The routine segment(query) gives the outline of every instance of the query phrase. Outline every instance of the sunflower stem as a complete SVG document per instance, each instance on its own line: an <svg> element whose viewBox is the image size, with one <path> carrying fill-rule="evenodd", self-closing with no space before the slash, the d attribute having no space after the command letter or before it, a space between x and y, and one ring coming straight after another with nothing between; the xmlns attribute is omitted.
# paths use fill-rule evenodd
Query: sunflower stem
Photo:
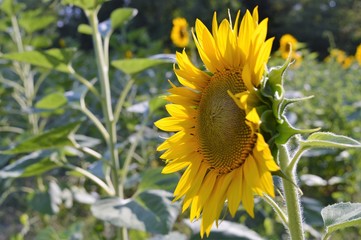
<svg viewBox="0 0 361 240"><path fill-rule="evenodd" d="M292 240L303 240L304 238L303 223L302 218L302 214L300 202L300 197L296 184L296 168L289 168L290 161L290 157L286 145L278 145L279 153L278 155L280 166L285 175L289 178L290 181L282 179L283 187L288 216L288 228L290 236Z"/></svg>

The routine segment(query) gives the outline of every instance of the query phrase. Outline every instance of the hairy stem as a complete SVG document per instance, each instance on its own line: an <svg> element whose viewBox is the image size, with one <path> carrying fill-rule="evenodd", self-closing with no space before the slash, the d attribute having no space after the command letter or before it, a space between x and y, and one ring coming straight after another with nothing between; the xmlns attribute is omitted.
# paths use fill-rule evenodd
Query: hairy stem
<svg viewBox="0 0 361 240"><path fill-rule="evenodd" d="M292 183L296 183L296 171L288 168L290 162L288 150L286 145L278 145L279 153L278 157L279 157L280 166L285 175L291 180L289 181L282 179L283 187L284 194L286 202L288 217L288 228L290 236L292 240L304 240L304 232L303 227L302 214L300 202L300 196L296 186Z"/></svg>

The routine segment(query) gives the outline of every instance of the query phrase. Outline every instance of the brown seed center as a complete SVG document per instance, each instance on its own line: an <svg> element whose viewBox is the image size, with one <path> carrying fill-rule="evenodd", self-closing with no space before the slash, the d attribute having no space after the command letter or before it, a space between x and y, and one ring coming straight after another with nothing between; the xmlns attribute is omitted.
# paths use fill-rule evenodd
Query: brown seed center
<svg viewBox="0 0 361 240"><path fill-rule="evenodd" d="M220 73L218 72L211 77L209 84L203 92L199 107L198 124L197 124L200 146L200 150L206 160L210 165L221 173L227 173L242 165L252 149L254 145L254 138L251 134L251 130L245 121L245 112L237 106L233 99L228 95L227 90L229 90L233 93L239 93L247 90L242 80L241 72L235 71L226 71Z"/></svg>

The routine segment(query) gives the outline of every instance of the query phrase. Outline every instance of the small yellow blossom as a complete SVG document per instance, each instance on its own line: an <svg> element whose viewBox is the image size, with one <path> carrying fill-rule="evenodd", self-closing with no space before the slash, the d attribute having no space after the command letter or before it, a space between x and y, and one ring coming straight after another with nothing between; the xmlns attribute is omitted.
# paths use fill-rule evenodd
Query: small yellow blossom
<svg viewBox="0 0 361 240"><path fill-rule="evenodd" d="M187 46L189 42L188 24L185 18L177 18L173 19L173 27L171 33L171 39L175 46L176 45L178 47L182 47L182 48Z"/></svg>

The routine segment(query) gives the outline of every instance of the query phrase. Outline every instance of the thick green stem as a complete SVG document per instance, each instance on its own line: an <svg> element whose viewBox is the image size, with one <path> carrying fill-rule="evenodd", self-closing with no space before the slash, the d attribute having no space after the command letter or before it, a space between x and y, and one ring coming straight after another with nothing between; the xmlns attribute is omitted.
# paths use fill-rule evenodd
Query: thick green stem
<svg viewBox="0 0 361 240"><path fill-rule="evenodd" d="M111 101L111 92L108 71L109 70L108 61L105 57L101 36L98 30L98 22L97 15L98 11L97 10L93 11L86 11L90 24L92 28L92 36L96 59L101 90L101 102L103 113L105 120L105 124L109 135L109 139L107 141L108 150L109 150L112 169L111 168L112 181L115 187L115 191L117 196L123 199L123 187L119 181L119 164L118 151L116 147L117 140L116 129L116 123L114 119Z"/></svg>
<svg viewBox="0 0 361 240"><path fill-rule="evenodd" d="M292 240L304 240L304 235L302 218L302 214L300 202L300 196L296 186L292 183L296 183L296 171L288 168L289 163L290 163L288 150L286 145L278 145L279 153L279 160L280 166L285 175L291 180L291 182L283 179L283 189L287 208L288 218L288 223L289 233Z"/></svg>

